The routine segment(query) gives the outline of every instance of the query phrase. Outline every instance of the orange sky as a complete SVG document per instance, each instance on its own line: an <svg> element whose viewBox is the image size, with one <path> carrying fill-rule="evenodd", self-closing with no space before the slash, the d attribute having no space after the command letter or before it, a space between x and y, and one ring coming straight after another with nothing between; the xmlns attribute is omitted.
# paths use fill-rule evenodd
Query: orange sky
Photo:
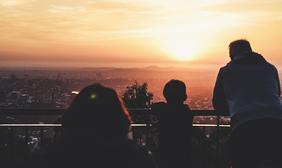
<svg viewBox="0 0 282 168"><path fill-rule="evenodd" d="M228 61L228 42L240 38L246 38L251 42L253 49L259 52L276 65L282 65L282 9L282 0L258 0L254 1L246 0L118 0L86 0L82 2L71 0L0 0L0 66L7 66L54 66L133 66L147 66L152 65L173 66L213 65L218 66Z"/></svg>

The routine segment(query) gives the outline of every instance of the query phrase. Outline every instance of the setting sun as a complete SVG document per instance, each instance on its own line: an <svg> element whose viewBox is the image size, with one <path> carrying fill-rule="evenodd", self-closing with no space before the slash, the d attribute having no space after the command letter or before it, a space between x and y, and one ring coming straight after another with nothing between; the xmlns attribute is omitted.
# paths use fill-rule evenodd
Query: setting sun
<svg viewBox="0 0 282 168"><path fill-rule="evenodd" d="M188 40L174 39L175 40L171 40L167 45L167 51L170 57L173 59L181 61L190 61L196 59L197 55L197 45L194 43Z"/></svg>
<svg viewBox="0 0 282 168"><path fill-rule="evenodd" d="M200 38L193 37L193 34L189 33L188 29L179 29L171 28L164 31L159 31L161 32L157 42L158 43L160 48L165 55L171 60L182 61L188 61L197 60L199 57L200 52L205 47L201 46L200 47L200 42L197 40ZM185 25L181 26L185 28Z"/></svg>

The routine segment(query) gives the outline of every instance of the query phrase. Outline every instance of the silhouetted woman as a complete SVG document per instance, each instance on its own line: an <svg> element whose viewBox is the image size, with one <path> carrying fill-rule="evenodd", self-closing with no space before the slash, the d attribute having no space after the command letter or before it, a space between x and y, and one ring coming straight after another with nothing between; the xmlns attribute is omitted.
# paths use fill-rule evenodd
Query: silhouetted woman
<svg viewBox="0 0 282 168"><path fill-rule="evenodd" d="M63 147L61 151L61 155L54 165L61 167L82 167L112 168L116 167L129 168L135 167L140 168L151 168L155 166L149 156L147 151L142 150L135 145L127 136L129 131L131 122L129 114L124 107L117 94L113 89L105 87L99 84L94 84L83 89L74 100L69 109L63 116Z"/></svg>
<svg viewBox="0 0 282 168"><path fill-rule="evenodd" d="M177 80L171 80L164 86L163 94L166 100L166 103L164 102L157 103L152 106L152 113L158 117L159 123L160 132L159 141L159 146L157 152L158 163L161 168L186 168L189 166L190 150L191 150L190 146L192 125L192 114L189 107L183 102L187 99L186 88L185 83L181 81Z"/></svg>

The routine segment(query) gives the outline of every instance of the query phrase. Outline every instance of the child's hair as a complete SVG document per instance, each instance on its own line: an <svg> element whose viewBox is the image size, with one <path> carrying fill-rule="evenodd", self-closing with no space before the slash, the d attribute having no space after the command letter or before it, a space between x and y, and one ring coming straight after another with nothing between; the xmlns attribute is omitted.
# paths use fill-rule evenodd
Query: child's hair
<svg viewBox="0 0 282 168"><path fill-rule="evenodd" d="M179 80L175 80L173 79L166 83L166 84L163 90L163 94L167 102L182 103L187 99L186 88L186 87L185 83Z"/></svg>

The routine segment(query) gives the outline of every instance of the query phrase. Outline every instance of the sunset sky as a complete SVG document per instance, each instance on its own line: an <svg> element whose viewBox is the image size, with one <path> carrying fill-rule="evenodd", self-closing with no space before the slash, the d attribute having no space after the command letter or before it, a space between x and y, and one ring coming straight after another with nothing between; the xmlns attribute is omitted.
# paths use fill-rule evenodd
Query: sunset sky
<svg viewBox="0 0 282 168"><path fill-rule="evenodd" d="M65 0L0 0L0 66L7 66L127 66L147 66L151 65L168 66L222 65L229 60L228 55L228 43L235 39L246 38L251 42L254 50L262 54L270 61L278 66L282 66L282 0L152 0L87 0L83 1Z"/></svg>

